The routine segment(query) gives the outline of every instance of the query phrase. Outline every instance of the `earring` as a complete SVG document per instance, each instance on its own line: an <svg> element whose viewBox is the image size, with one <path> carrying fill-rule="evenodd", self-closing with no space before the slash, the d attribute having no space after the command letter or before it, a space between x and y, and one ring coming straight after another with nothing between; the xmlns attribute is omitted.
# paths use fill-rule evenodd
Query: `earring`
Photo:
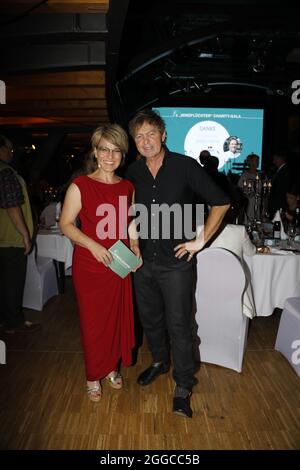
<svg viewBox="0 0 300 470"><path fill-rule="evenodd" d="M98 168L101 168L101 165L98 161L97 164Z"/></svg>

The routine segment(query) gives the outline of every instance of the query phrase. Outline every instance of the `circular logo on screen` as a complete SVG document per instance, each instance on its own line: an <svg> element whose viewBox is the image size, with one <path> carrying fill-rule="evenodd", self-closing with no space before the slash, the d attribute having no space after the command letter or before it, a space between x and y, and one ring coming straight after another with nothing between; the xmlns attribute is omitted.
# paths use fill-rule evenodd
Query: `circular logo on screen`
<svg viewBox="0 0 300 470"><path fill-rule="evenodd" d="M184 143L184 148L185 154L198 160L199 155L202 150L208 150L210 154L219 158L219 170L226 162L226 157L223 150L224 142L230 135L224 126L214 121L200 121L192 127L190 129L186 135Z"/></svg>

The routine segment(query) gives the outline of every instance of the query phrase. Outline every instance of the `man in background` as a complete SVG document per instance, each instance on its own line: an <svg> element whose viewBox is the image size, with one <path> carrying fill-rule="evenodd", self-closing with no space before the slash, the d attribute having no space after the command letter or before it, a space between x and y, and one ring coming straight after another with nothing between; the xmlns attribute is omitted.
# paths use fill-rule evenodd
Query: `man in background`
<svg viewBox="0 0 300 470"><path fill-rule="evenodd" d="M210 158L211 156L210 152L207 150L202 150L199 155L199 162L204 168Z"/></svg>
<svg viewBox="0 0 300 470"><path fill-rule="evenodd" d="M283 154L275 154L273 157L273 162L276 168L276 172L272 180L272 187L270 195L270 205L269 210L271 219L275 215L276 211L280 209L286 210L287 208L286 194L291 186L292 180L292 175L290 169L287 164L286 160L286 156Z"/></svg>
<svg viewBox="0 0 300 470"><path fill-rule="evenodd" d="M22 309L22 303L26 272L27 256L31 249L31 239L33 231L33 225L30 205L25 182L10 165L13 154L13 147L11 142L4 136L0 134L0 321L4 324L7 333L34 331L39 328L40 325L26 321Z"/></svg>

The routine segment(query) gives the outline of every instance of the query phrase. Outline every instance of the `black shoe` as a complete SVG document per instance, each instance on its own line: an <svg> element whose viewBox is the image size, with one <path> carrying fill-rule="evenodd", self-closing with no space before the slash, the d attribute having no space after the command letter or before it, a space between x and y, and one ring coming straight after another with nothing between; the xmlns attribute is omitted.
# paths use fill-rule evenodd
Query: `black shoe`
<svg viewBox="0 0 300 470"><path fill-rule="evenodd" d="M153 382L159 375L167 373L169 370L169 366L164 364L165 363L160 363L153 365L152 365L140 374L137 380L137 381L139 385L147 385Z"/></svg>
<svg viewBox="0 0 300 470"><path fill-rule="evenodd" d="M184 417L191 418L193 414L192 410L190 406L190 402L191 392L189 395L184 398L185 397L181 397L175 396L173 399L173 413Z"/></svg>
<svg viewBox="0 0 300 470"><path fill-rule="evenodd" d="M20 333L27 333L34 332L40 329L41 328L41 324L37 323L33 323L29 321L25 321L24 324L19 327L9 328L8 327L5 331L5 333L9 334Z"/></svg>

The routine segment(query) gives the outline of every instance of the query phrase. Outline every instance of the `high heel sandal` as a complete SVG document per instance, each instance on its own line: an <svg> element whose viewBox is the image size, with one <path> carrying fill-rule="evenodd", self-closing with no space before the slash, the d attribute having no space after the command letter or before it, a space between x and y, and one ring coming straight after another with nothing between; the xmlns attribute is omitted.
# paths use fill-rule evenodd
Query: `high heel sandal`
<svg viewBox="0 0 300 470"><path fill-rule="evenodd" d="M121 374L116 371L113 371L105 377L108 381L111 387L115 389L121 389L123 386L123 379L121 375Z"/></svg>
<svg viewBox="0 0 300 470"><path fill-rule="evenodd" d="M102 392L101 385L99 381L95 381L93 382L89 382L93 385L87 385L87 392L89 399L93 402L99 402L102 396Z"/></svg>

